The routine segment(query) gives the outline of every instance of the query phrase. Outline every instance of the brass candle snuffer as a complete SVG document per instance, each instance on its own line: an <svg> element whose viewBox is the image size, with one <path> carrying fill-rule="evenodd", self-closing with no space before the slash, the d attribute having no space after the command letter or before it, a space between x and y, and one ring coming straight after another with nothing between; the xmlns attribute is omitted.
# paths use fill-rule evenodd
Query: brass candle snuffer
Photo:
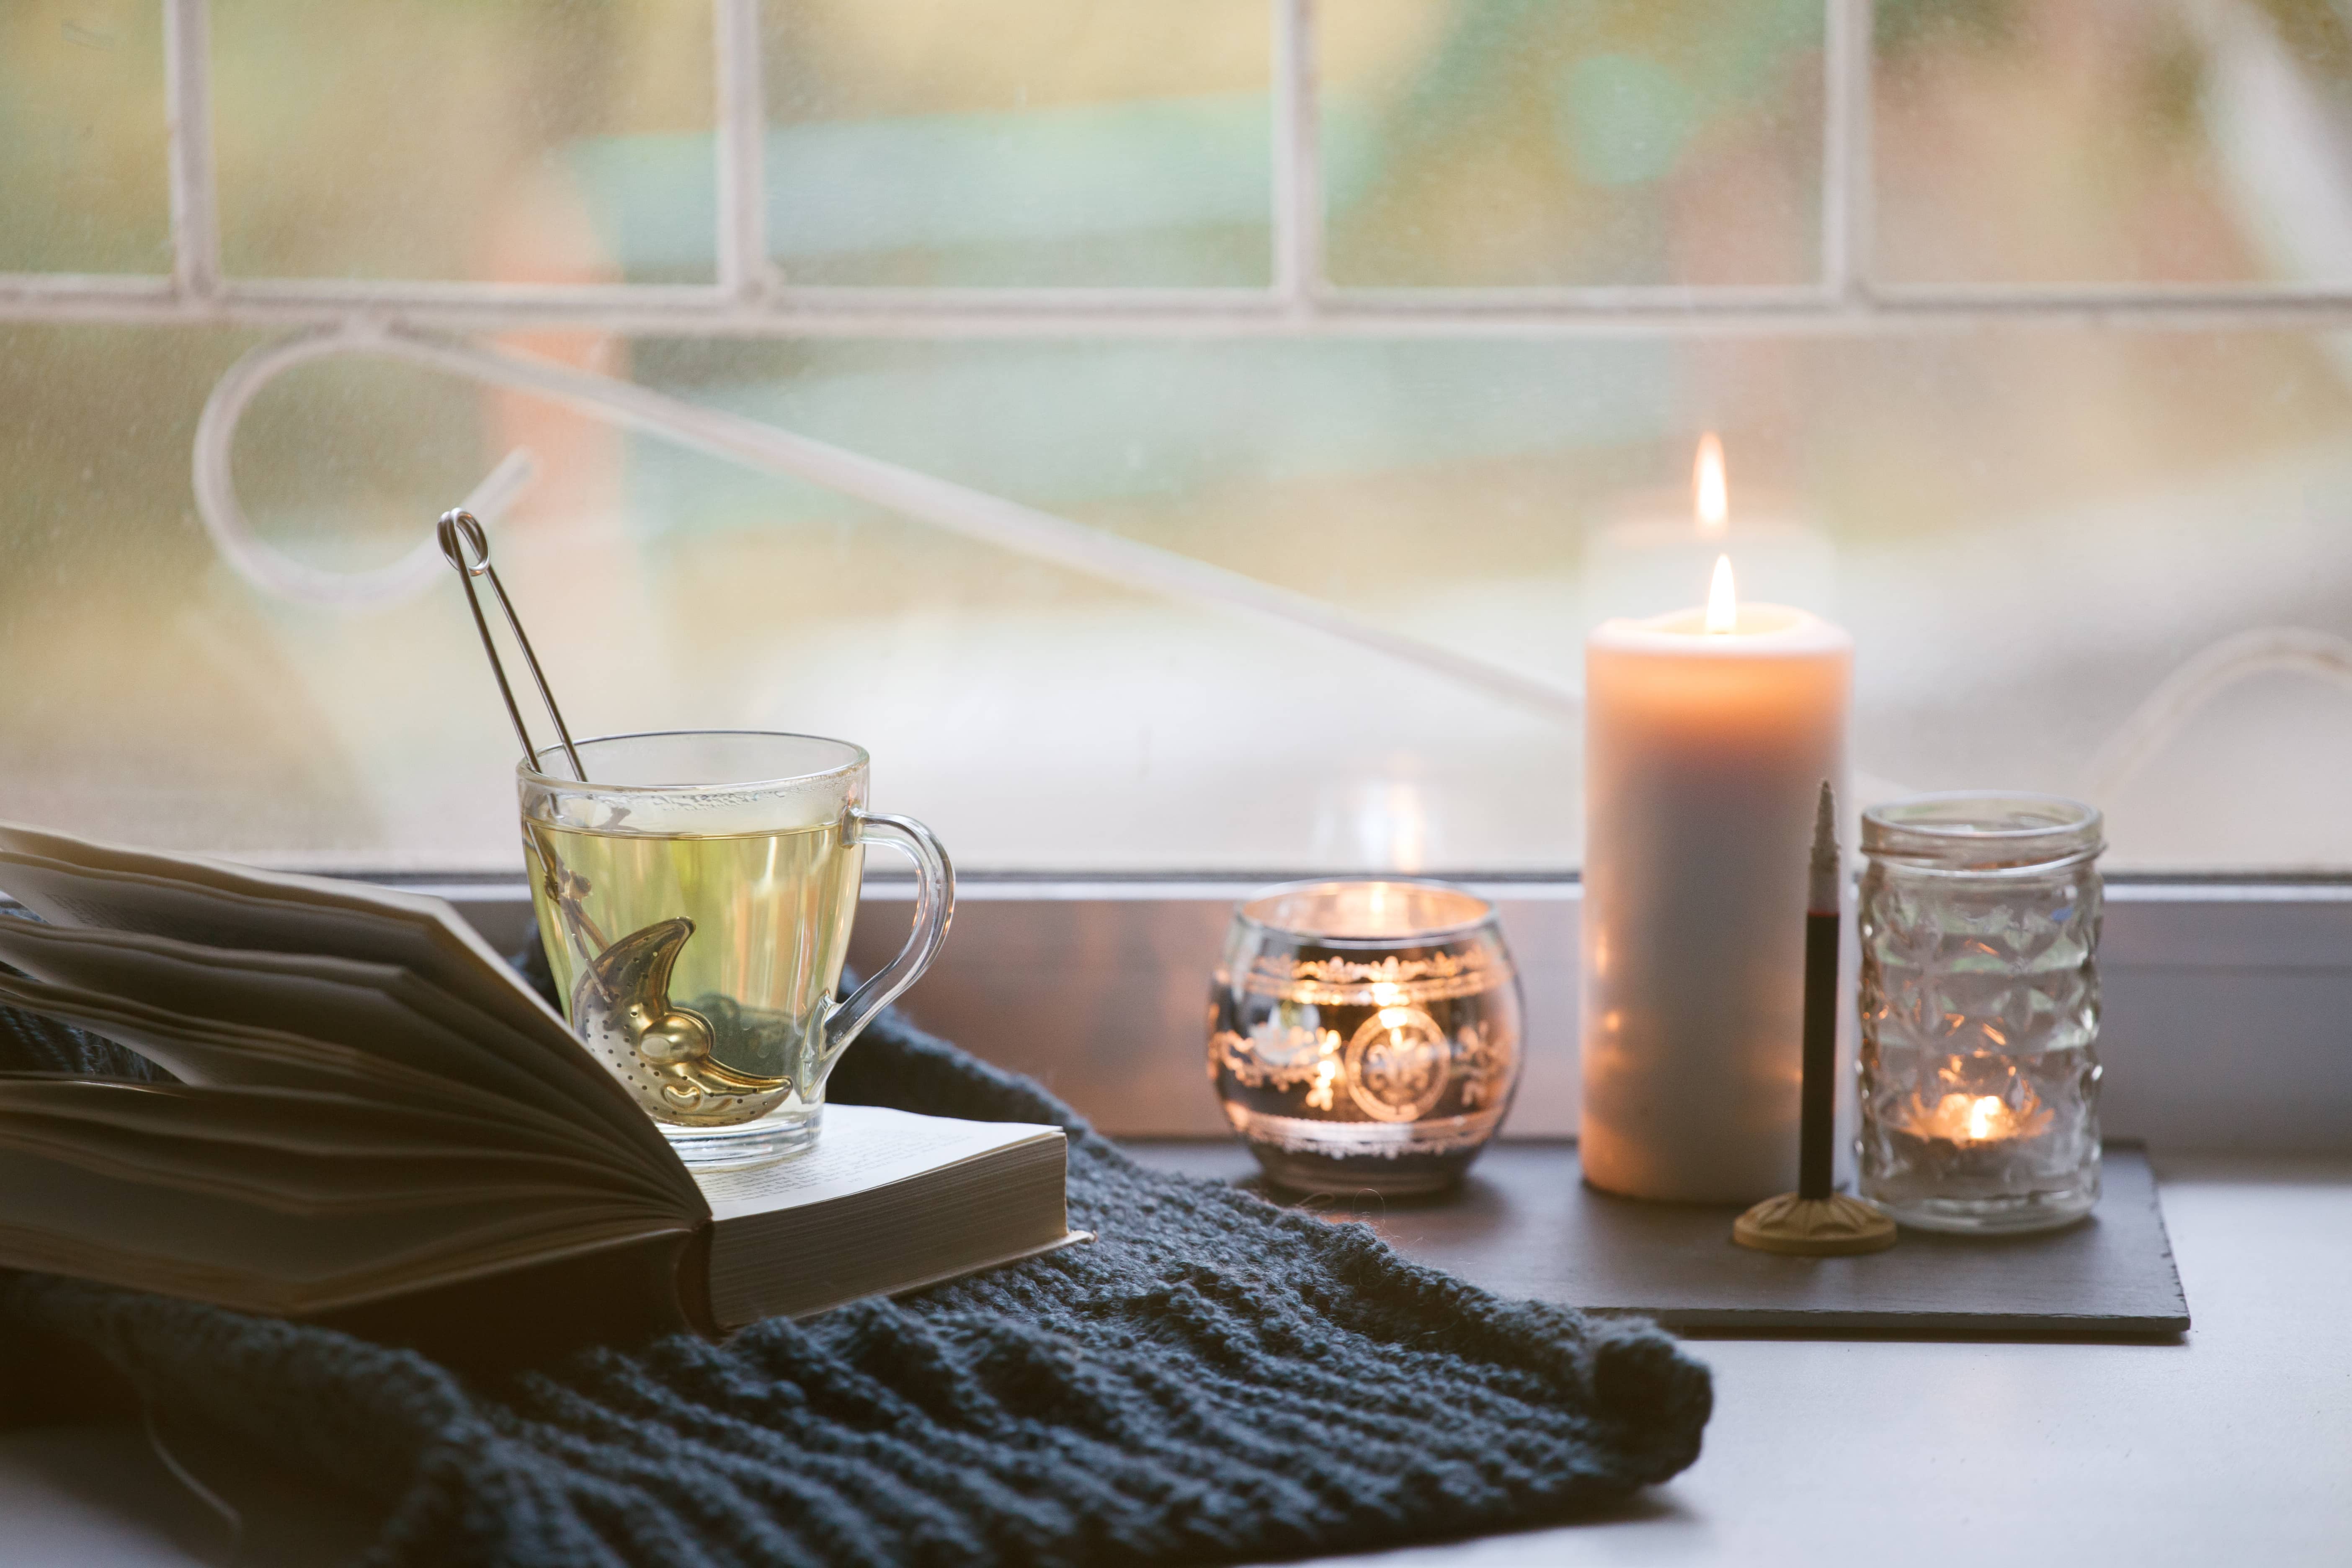
<svg viewBox="0 0 2352 1568"><path fill-rule="evenodd" d="M774 1096L780 1081L737 1073L715 1058L719 1033L702 1012L673 1003L668 987L679 955L696 931L694 921L681 914L609 941L587 912L583 901L592 889L555 856L533 846L548 901L561 913L566 941L580 953L583 968L570 1001L572 1024L584 1043L610 1058L615 1046L635 1056L655 1081L663 1108L673 1114L706 1115ZM541 753L533 742L492 636L474 580L488 578L576 778L589 784L584 765L520 619L496 571L482 522L466 510L452 509L439 518L436 534L443 554L459 574L482 646L527 763L536 764Z"/></svg>

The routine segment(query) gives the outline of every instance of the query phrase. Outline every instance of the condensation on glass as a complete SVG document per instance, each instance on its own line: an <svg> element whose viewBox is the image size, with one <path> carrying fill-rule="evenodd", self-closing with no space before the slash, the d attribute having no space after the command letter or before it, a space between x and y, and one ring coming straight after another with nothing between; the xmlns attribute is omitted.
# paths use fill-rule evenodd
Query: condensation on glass
<svg viewBox="0 0 2352 1568"><path fill-rule="evenodd" d="M1365 287L1799 283L1818 275L1822 166L1822 6L1811 0L1626 5L1343 3L1323 6L1324 91L1320 107L1330 271L1335 282Z"/></svg>
<svg viewBox="0 0 2352 1568"><path fill-rule="evenodd" d="M1107 5L1097 0L770 0L762 8L766 92L765 225L771 256L785 280L806 285L1181 287L1262 285L1268 281L1272 163L1268 86L1272 34L1265 0L1189 0L1181 5ZM652 165L614 163L608 177L642 182L646 198L669 182ZM709 245L706 224L668 230L668 244ZM664 244L665 232L631 225L631 242Z"/></svg>
<svg viewBox="0 0 2352 1568"><path fill-rule="evenodd" d="M2005 4L1991 0L1884 0L1876 6L1876 268L1887 281L2083 282L2126 279L2189 284L2277 279L2309 283L2352 279L2352 252L2341 241L2346 105L2352 102L2352 29L2334 0L2217 0L2209 4Z"/></svg>
<svg viewBox="0 0 2352 1568"><path fill-rule="evenodd" d="M2099 1196L2100 1160L2097 947L2102 918L2101 815L2082 803L2043 795L1946 794L1881 805L1863 814L1862 846L1867 859L1861 888L1860 1192L1905 1224L1937 1230L1993 1233L2050 1229L2087 1215Z"/></svg>
<svg viewBox="0 0 2352 1568"><path fill-rule="evenodd" d="M165 161L167 132L161 6L135 0L72 4L27 0L0 8L0 271L156 273L171 268Z"/></svg>

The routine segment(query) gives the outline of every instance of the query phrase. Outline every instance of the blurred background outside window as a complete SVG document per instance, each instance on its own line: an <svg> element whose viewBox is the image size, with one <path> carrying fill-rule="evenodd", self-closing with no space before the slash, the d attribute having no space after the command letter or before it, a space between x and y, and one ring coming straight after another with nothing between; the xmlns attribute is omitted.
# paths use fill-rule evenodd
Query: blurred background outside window
<svg viewBox="0 0 2352 1568"><path fill-rule="evenodd" d="M1867 791L2009 785L2098 795L2121 868L2288 871L2352 867L2352 7L2342 0L1882 0L1871 31L1868 264L1880 287L2286 288L2279 310L2103 325L2017 314L1776 330L1767 311L1700 329L1291 331L1121 322L1121 308L1277 283L1277 29L1264 0L766 0L763 225L780 290L874 290L856 335L668 334L554 321L497 341L940 477L1328 603L1354 617L1573 690L1590 624L1661 588L1610 574L1609 530L1642 510L1675 517L1702 431L1722 434L1734 523L1769 512L1810 540L1783 575L1858 638L1854 760ZM706 725L815 731L870 747L879 806L923 816L972 868L1572 870L1581 852L1576 721L1341 641L1134 590L630 432L572 407L407 365L342 357L272 380L236 436L235 482L257 531L290 558L340 571L394 561L514 447L536 453L540 475L493 531L497 557L579 733ZM195 421L222 373L287 326L110 315L0 288L0 814L121 839L353 869L511 869L513 744L450 574L394 603L355 608L289 601L241 576L207 541L190 488ZM1823 276L1825 29L1821 0L1326 0L1313 10L1324 297L1508 308L1559 289L1727 289L1771 300ZM215 0L209 79L220 266L226 279L709 288L718 278L714 10L707 0ZM18 0L0 10L0 274L155 276L173 269L163 11L150 0ZM945 291L1102 290L1090 318L1059 330L936 330L890 300ZM2199 667L2228 681L2193 705Z"/></svg>

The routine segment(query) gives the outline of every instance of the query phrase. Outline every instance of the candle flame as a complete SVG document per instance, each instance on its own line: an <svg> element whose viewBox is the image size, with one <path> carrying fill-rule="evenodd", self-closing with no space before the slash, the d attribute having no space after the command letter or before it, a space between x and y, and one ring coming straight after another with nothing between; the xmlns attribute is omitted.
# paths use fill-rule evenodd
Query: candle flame
<svg viewBox="0 0 2352 1568"><path fill-rule="evenodd" d="M2002 1101L1996 1096L1982 1096L1975 1099L1969 1105L1966 1115L1966 1135L1972 1141L1985 1141L1990 1137L1993 1129L2002 1118L2000 1113L2004 1110Z"/></svg>
<svg viewBox="0 0 2352 1568"><path fill-rule="evenodd" d="M1696 524L1701 537L1717 538L1727 533L1728 518L1727 486L1723 446L1717 435L1710 430L1702 437L1697 450L1694 479Z"/></svg>
<svg viewBox="0 0 2352 1568"><path fill-rule="evenodd" d="M1738 626L1738 606L1732 570L1728 555L1719 555L1714 569L1705 617L1705 631L1712 635L1726 635L1736 631Z"/></svg>
<svg viewBox="0 0 2352 1568"><path fill-rule="evenodd" d="M2013 1109L2002 1096L1963 1091L1944 1093L1930 1107L1922 1096L1915 1097L1909 1117L1910 1130L1923 1138L1946 1140L1965 1144L1996 1142L2042 1136L2053 1121L2053 1112L2027 1089L2021 1105Z"/></svg>

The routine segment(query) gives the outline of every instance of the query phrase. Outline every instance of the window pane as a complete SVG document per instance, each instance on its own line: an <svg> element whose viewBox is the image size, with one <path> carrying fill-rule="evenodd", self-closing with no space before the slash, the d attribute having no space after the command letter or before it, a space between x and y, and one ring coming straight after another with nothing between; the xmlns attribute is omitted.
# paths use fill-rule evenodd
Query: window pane
<svg viewBox="0 0 2352 1568"><path fill-rule="evenodd" d="M1120 5L1075 0L772 0L765 6L770 132L766 152L771 247L789 280L810 284L1262 286L1269 278L1270 126L1267 89L1271 29L1265 0L1192 0L1183 5Z"/></svg>
<svg viewBox="0 0 2352 1568"><path fill-rule="evenodd" d="M1855 760L1870 790L2010 785L2088 793L2110 808L2120 867L2352 868L2352 818L2336 798L2352 759L2352 337L2318 331L2101 331L2048 325L1969 332L1734 339L1099 339L822 341L632 340L584 326L497 338L629 383L763 420L1324 601L1361 620L1573 690L1593 619L1698 600L1706 572L1680 487L1702 428L1725 434L1741 583L1842 618L1860 646ZM627 434L583 412L383 362L307 363L261 394L236 442L236 481L262 540L313 567L354 571L395 560L509 449L535 451L541 477L494 531L498 558L579 730L770 725L846 734L875 751L879 802L931 819L971 868L1565 869L1581 856L1577 723L1350 644L1144 592ZM357 612L276 597L215 553L192 509L189 447L206 394L268 331L23 321L0 330L0 783L6 812L105 835L331 865L512 868L510 739L453 577L404 604ZM788 277L814 283L1263 282L1268 18L1262 5L1126 8L1060 0L775 4L769 10L771 220ZM1561 7L1359 0L1323 6L1333 254L1350 282L1785 280L1809 273L1819 157L1818 5ZM221 2L215 26L231 265L278 274L667 279L712 275L709 6ZM2133 172L2147 113L2115 119L2125 151L2004 206L1980 104L2014 91L2022 122L2059 125L2082 60L2129 71L2187 37L2201 107L2223 77L2212 26L2252 27L2333 72L2318 13L2249 4L2199 10L2196 34L2118 20L2113 62L2034 8L1881 7L1880 165L1894 255L1952 255L2087 257L2081 276L2266 276L2158 268L2273 231ZM38 221L0 227L28 266L160 266L160 140L152 7L8 12L1 178ZM2337 143L2330 109L2262 168L2323 170ZM1960 193L1961 240L1902 240ZM70 99L47 84L89 55Z"/></svg>
<svg viewBox="0 0 2352 1568"><path fill-rule="evenodd" d="M156 273L171 270L161 8L150 0L19 0L0 9L0 270Z"/></svg>
<svg viewBox="0 0 2352 1568"><path fill-rule="evenodd" d="M1694 430L1716 422L1730 448L1734 557L1850 625L1860 644L1855 763L1879 787L2086 787L2102 749L2171 671L2219 640L2279 627L2352 633L2352 397L2333 341L2284 332L2185 335L2032 331L1907 340L1709 343L1143 342L605 345L601 363L638 379L1324 598L1361 618L1573 686L1583 625L1645 593L1602 548L1630 493L1686 475ZM929 819L971 868L1570 868L1580 855L1576 727L1329 640L1136 593L530 403L394 368L341 362L297 369L266 392L236 448L248 504L264 536L314 564L379 564L519 440L541 452L550 474L495 534L498 559L578 729L760 725L845 734L875 751L878 802ZM27 677L0 686L0 795L22 816L126 837L341 863L511 866L510 740L453 578L391 610L344 613L277 602L220 566L189 520L185 452L204 392L249 336L16 327L0 346L0 461L22 479L0 497L0 660ZM2352 867L2352 823L2336 796L2352 762L2352 700L2311 661L2259 661L2105 793L2119 867ZM1828 557L1777 558L1741 528L1771 508L1818 525Z"/></svg>
<svg viewBox="0 0 2352 1568"><path fill-rule="evenodd" d="M1363 285L1530 285L1807 281L1817 274L1822 102L1820 0L1618 0L1572 6L1471 0L1442 5L1383 0L1322 6L1321 39L1329 68L1324 115L1331 270L1339 282Z"/></svg>
<svg viewBox="0 0 2352 1568"><path fill-rule="evenodd" d="M0 796L10 817L162 846L298 849L346 842L362 852L382 831L358 812L351 752L325 731L288 645L308 617L257 595L220 566L189 513L188 455L197 413L213 381L252 340L227 334L88 327L0 327L0 465L11 478L0 493L0 650L12 677L0 684Z"/></svg>
<svg viewBox="0 0 2352 1568"><path fill-rule="evenodd" d="M501 0L497 5L391 0L325 6L299 0L222 0L212 8L215 135L224 268L231 274L595 282L625 276L615 223L693 224L699 250L642 270L708 281L713 244L711 10L708 0ZM662 212L614 214L602 200L604 184L647 157L693 166Z"/></svg>
<svg viewBox="0 0 2352 1568"><path fill-rule="evenodd" d="M1876 153L1880 265L1890 279L1989 281L2135 279L2200 282L2280 279L2338 282L2352 275L2352 38L2345 11L2325 0L2240 0L2181 6L2091 0L2062 5L1991 4L1989 0L1881 0L1877 28Z"/></svg>

